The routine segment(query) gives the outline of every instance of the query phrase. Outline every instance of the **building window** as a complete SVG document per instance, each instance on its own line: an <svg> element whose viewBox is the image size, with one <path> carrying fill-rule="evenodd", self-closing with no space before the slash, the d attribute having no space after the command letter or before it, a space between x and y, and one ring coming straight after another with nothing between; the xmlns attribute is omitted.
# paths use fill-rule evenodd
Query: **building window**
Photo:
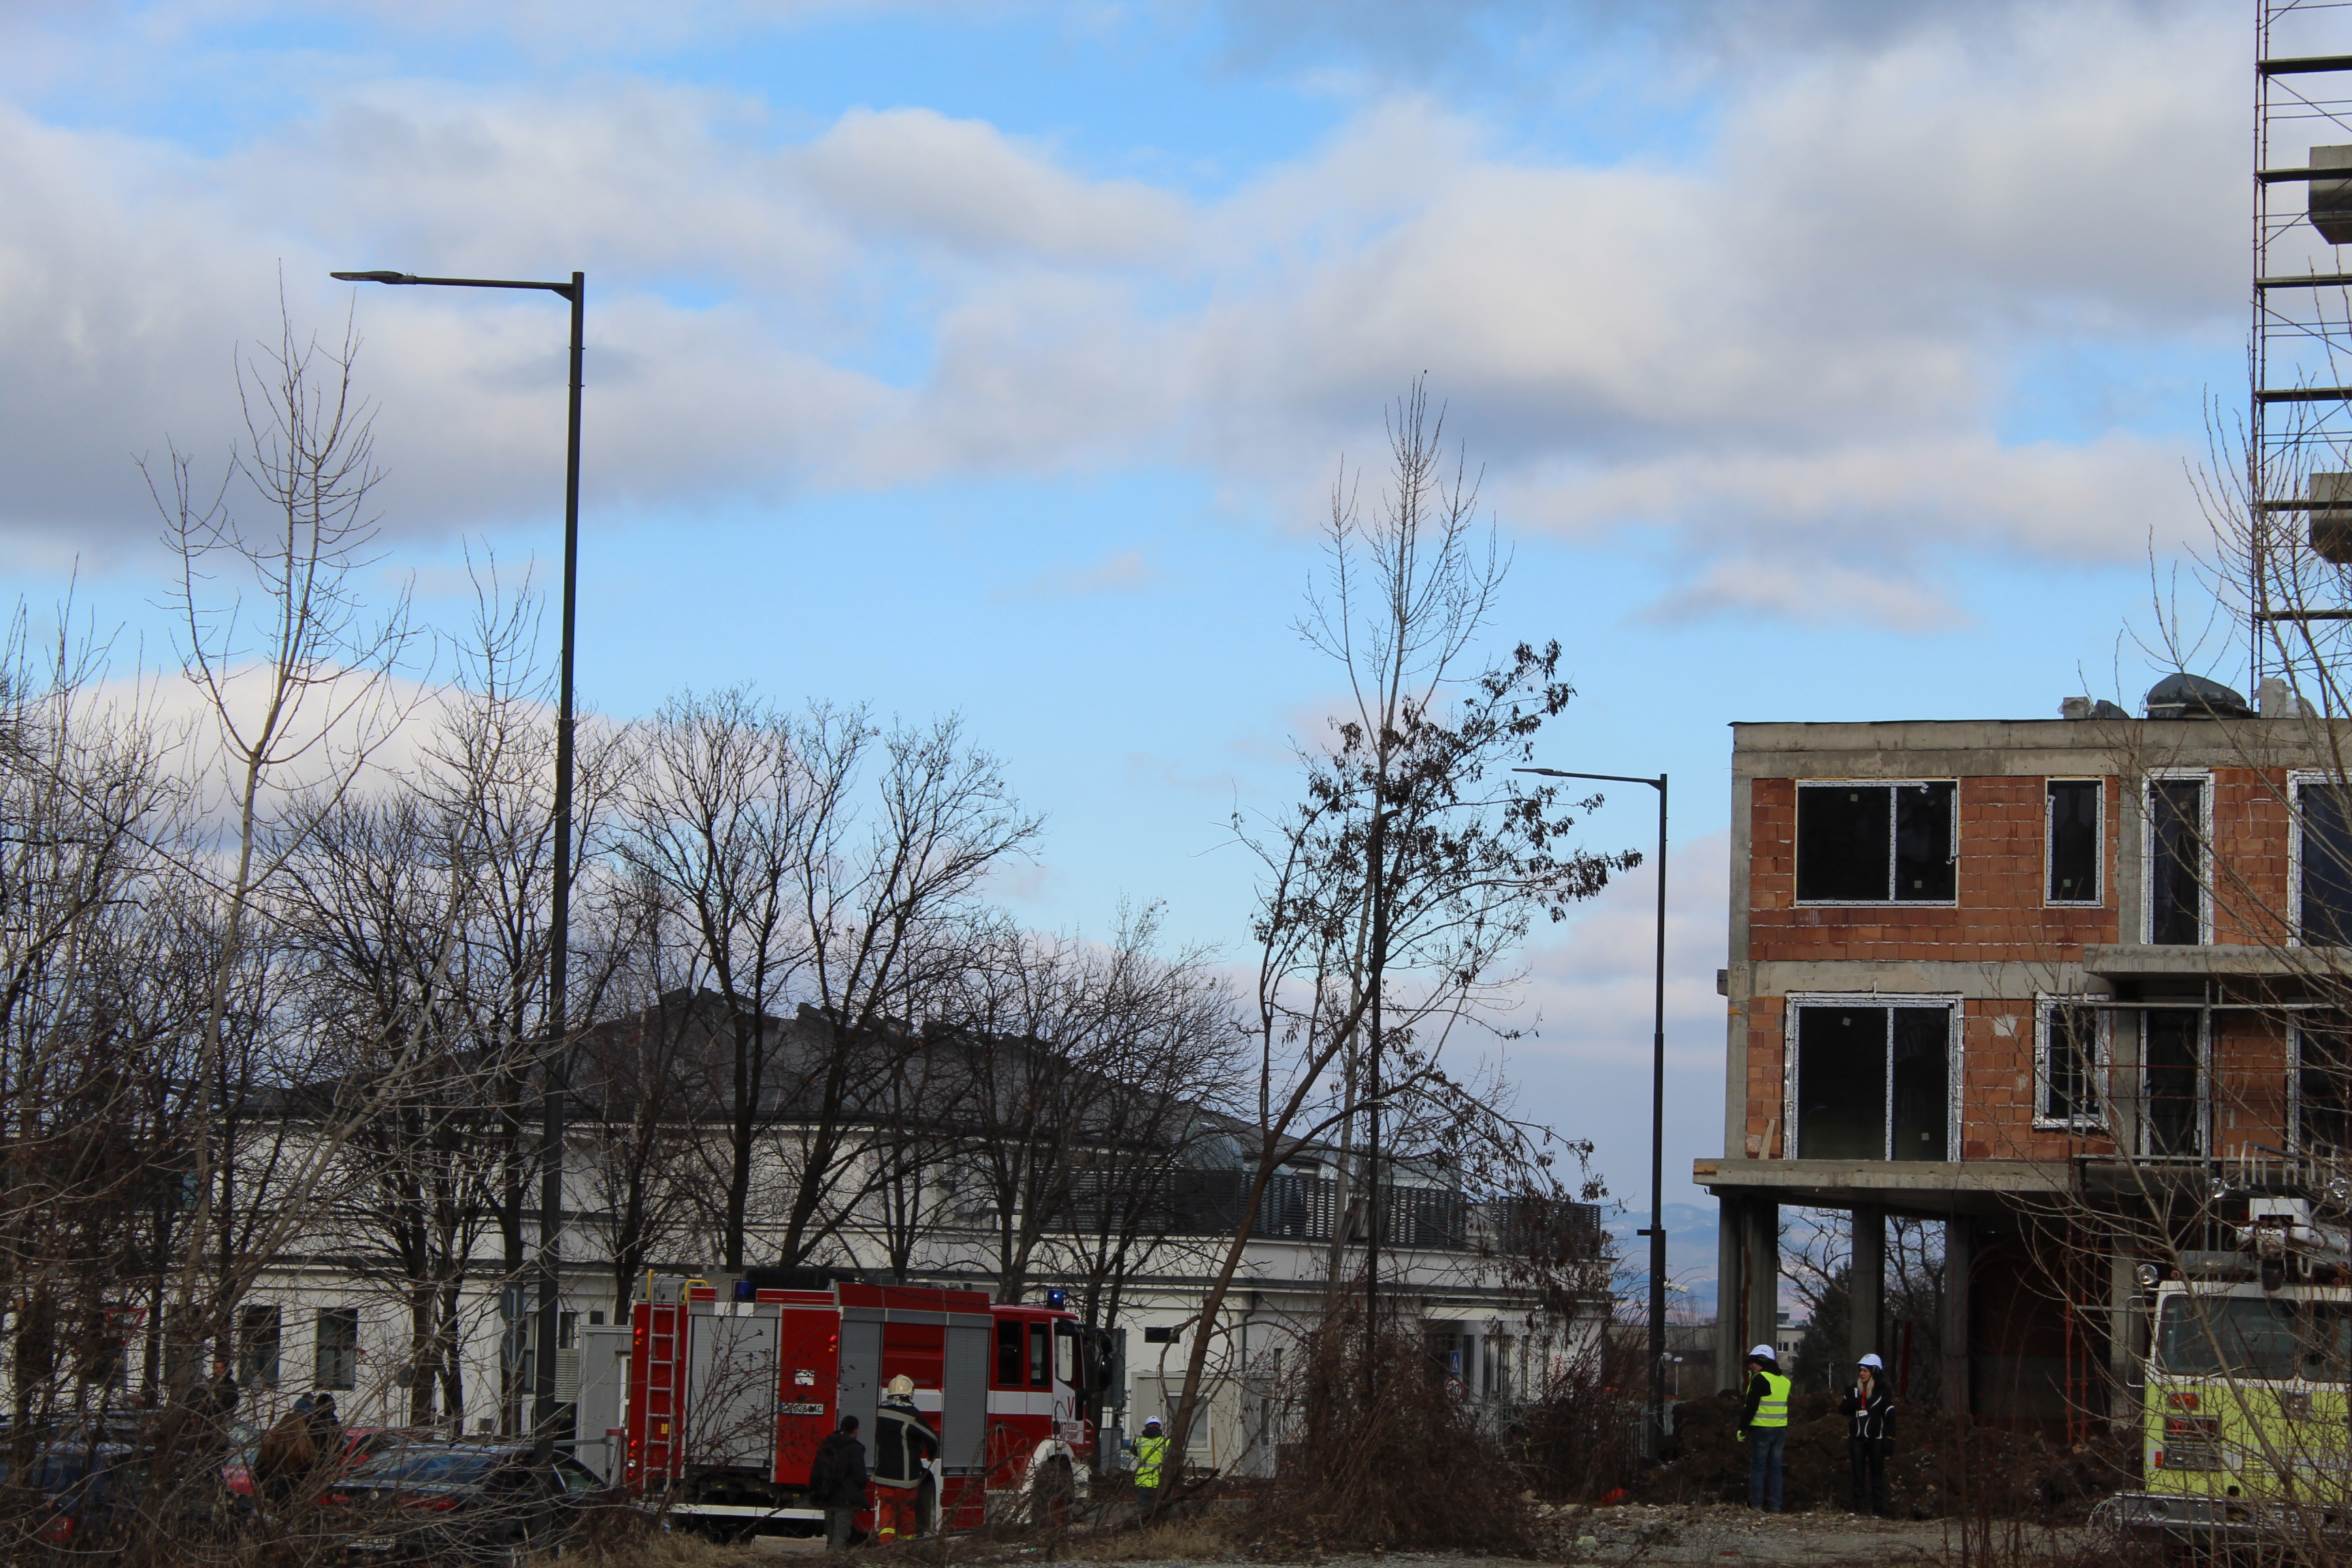
<svg viewBox="0 0 2352 1568"><path fill-rule="evenodd" d="M358 1348L358 1310L352 1308L320 1309L316 1316L315 1388L329 1391L347 1391L356 1387Z"/></svg>
<svg viewBox="0 0 2352 1568"><path fill-rule="evenodd" d="M276 1388L280 1375L280 1308L275 1304L246 1306L239 1310L236 1380L247 1388Z"/></svg>
<svg viewBox="0 0 2352 1568"><path fill-rule="evenodd" d="M2352 1030L2341 1017L2323 1022L2300 1022L2295 1031L2297 1061L2296 1089L2297 1152L2336 1158L2352 1155Z"/></svg>
<svg viewBox="0 0 2352 1568"><path fill-rule="evenodd" d="M2039 1008L2036 1044L2036 1121L2044 1126L2096 1127L2105 1124L2103 1085L2107 1055L2107 1016L2094 1004L2060 999L2045 1000Z"/></svg>
<svg viewBox="0 0 2352 1568"><path fill-rule="evenodd" d="M2159 777L2149 781L2147 805L2147 941L2161 944L2197 944L2205 941L2206 779L2200 777Z"/></svg>
<svg viewBox="0 0 2352 1568"><path fill-rule="evenodd" d="M2204 1026L2202 1012L2195 1008L2152 1009L2142 1014L2142 1069L2144 1076L2143 1152L2149 1155L2200 1156L2204 1150Z"/></svg>
<svg viewBox="0 0 2352 1568"><path fill-rule="evenodd" d="M2095 779L2051 779L2046 784L2046 902L2054 905L2097 905L2103 902L2101 879L2102 848L2102 782Z"/></svg>
<svg viewBox="0 0 2352 1568"><path fill-rule="evenodd" d="M1792 1006L1795 1024L1794 1115L1796 1154L1801 1159L1948 1161L1949 1154L1951 1004L1889 1005L1874 1001L1805 1003Z"/></svg>
<svg viewBox="0 0 2352 1568"><path fill-rule="evenodd" d="M2352 946L2352 810L2347 810L2347 789L2332 781L2297 781L2294 789L2295 923L2300 942L2306 946Z"/></svg>
<svg viewBox="0 0 2352 1568"><path fill-rule="evenodd" d="M1943 781L1893 784L1805 783L1797 788L1797 894L1800 903L1953 902L1956 899L1955 783Z"/></svg>

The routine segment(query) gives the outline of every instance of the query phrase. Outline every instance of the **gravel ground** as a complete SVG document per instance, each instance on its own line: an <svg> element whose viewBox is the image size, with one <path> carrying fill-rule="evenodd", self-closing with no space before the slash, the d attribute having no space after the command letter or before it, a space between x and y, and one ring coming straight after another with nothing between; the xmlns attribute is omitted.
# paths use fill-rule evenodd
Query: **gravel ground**
<svg viewBox="0 0 2352 1568"><path fill-rule="evenodd" d="M1867 1519L1832 1511L1768 1515L1725 1504L1562 1509L1548 1516L1561 1560L1612 1564L1903 1564L1942 1560L1949 1539L1947 1522Z"/></svg>

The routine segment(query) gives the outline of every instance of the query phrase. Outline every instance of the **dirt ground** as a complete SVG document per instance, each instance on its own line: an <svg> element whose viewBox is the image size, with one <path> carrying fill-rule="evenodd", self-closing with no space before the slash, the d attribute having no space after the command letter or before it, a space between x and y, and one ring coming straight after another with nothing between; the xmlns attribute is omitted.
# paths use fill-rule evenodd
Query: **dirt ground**
<svg viewBox="0 0 2352 1568"><path fill-rule="evenodd" d="M1742 1568L1746 1564L1866 1568L1940 1568L1961 1558L1952 1521L1865 1519L1829 1510L1766 1515L1723 1504L1627 1505L1608 1508L1562 1507L1539 1509L1539 1563L1676 1568ZM1135 1557L1123 1551L1092 1558L1082 1536L1049 1553L1031 1548L980 1554L999 1565L1028 1560L1067 1568L1192 1568L1203 1563L1268 1563L1295 1560L1261 1544L1202 1542L1183 1558ZM1377 1554L1308 1554L1297 1559L1321 1568L1515 1568L1515 1560L1444 1552L1394 1552ZM772 1563L781 1556L823 1556L821 1543L773 1543L759 1553ZM2032 1557L2068 1544L2063 1532L2037 1542Z"/></svg>

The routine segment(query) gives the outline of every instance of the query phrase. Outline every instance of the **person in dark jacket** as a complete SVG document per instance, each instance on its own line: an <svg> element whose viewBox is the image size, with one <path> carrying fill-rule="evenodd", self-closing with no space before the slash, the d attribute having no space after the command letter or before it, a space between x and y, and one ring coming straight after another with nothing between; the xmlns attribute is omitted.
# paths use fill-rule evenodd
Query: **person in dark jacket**
<svg viewBox="0 0 2352 1568"><path fill-rule="evenodd" d="M1883 1363L1875 1353L1863 1355L1858 1364L1855 1383L1843 1394L1839 1410L1850 1418L1849 1447L1853 1484L1853 1512L1884 1517L1887 1511L1885 1467L1895 1434L1895 1407L1893 1398L1884 1386Z"/></svg>
<svg viewBox="0 0 2352 1568"><path fill-rule="evenodd" d="M856 1416L843 1416L836 1430L819 1445L812 1463L810 1484L813 1503L824 1510L828 1547L835 1552L845 1551L853 1542L855 1516L866 1506L867 1468L865 1446L856 1436L860 1426Z"/></svg>
<svg viewBox="0 0 2352 1568"><path fill-rule="evenodd" d="M1760 1510L1781 1512L1783 1499L1783 1474L1791 1380L1780 1373L1772 1346L1759 1342L1745 1357L1749 1380L1743 1405L1739 1437L1748 1446L1750 1508Z"/></svg>

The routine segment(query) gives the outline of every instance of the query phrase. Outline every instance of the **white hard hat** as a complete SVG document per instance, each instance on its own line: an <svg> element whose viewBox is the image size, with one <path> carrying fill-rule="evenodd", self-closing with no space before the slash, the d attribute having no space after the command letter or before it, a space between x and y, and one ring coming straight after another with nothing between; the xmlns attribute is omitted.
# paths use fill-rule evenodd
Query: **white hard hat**
<svg viewBox="0 0 2352 1568"><path fill-rule="evenodd" d="M1748 1352L1748 1359L1756 1359L1777 1360L1777 1352L1770 1345L1759 1343Z"/></svg>
<svg viewBox="0 0 2352 1568"><path fill-rule="evenodd" d="M904 1374L900 1374L892 1378L887 1386L887 1392L889 1395L904 1397L912 1394L915 1386L911 1378Z"/></svg>
<svg viewBox="0 0 2352 1568"><path fill-rule="evenodd" d="M1858 1365L1877 1370L1884 1370L1883 1363L1876 1353L1866 1353L1860 1358Z"/></svg>

